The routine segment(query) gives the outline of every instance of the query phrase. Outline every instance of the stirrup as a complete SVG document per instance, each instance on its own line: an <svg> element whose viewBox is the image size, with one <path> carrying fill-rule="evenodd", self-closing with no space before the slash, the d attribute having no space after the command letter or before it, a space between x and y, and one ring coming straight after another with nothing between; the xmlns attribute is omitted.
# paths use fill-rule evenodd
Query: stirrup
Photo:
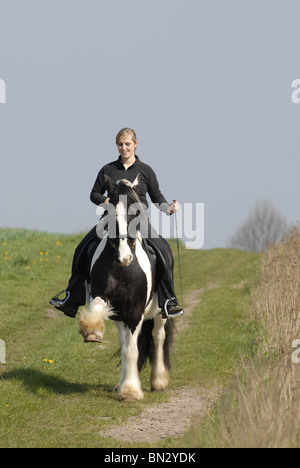
<svg viewBox="0 0 300 468"><path fill-rule="evenodd" d="M70 292L66 290L62 290L61 292L57 294L54 298L49 301L51 305L55 306L59 306L60 307L64 306L69 299L70 297ZM63 294L64 292L66 295L65 299L61 300L60 301L59 296Z"/></svg>
<svg viewBox="0 0 300 468"><path fill-rule="evenodd" d="M164 305L164 311L167 319L172 319L183 315L184 314L184 310L181 310L180 312L173 314L169 314L167 307L169 302L170 302L176 299L174 296L173 298L167 299Z"/></svg>

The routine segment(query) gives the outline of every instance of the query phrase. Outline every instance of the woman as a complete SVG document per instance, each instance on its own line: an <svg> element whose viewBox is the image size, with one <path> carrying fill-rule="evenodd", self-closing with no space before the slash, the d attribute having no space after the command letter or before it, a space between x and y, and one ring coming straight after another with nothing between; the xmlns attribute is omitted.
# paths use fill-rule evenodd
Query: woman
<svg viewBox="0 0 300 468"><path fill-rule="evenodd" d="M136 150L138 143L134 130L128 128L124 128L116 135L116 142L119 152L119 158L111 163L106 165L100 170L91 193L90 199L94 204L99 205L104 203L109 204L109 198L105 196L106 188L104 181L105 175L111 178L112 183L116 183L118 180L126 179L133 183L139 174L138 193L141 203L148 207L146 195L148 193L152 202L159 205L159 208L164 212L169 215L173 214L178 209L177 202L168 203L160 191L158 182L155 174L151 167L141 162L139 158L136 154ZM86 300L85 283L85 278L78 270L78 265L82 255L84 263L86 252L89 246L91 251L98 244L104 233L106 221L104 216L99 224L92 229L78 246L75 251L73 262L72 273L67 290L62 291L49 302L69 317L75 317L78 310L79 306L85 305ZM162 309L168 299L173 298L173 301L168 301L168 305L167 310L170 317L174 316L183 311L176 298L168 252L168 246L165 240L160 236L151 237L151 242L162 255L166 263L165 273L162 280L162 284L159 288L159 305ZM60 300L61 293L66 293L65 299Z"/></svg>

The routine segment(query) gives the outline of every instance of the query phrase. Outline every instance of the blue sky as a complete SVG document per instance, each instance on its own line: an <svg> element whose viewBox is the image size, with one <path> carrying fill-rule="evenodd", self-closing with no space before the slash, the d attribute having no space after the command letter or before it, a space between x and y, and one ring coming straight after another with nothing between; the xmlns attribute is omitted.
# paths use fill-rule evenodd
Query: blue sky
<svg viewBox="0 0 300 468"><path fill-rule="evenodd" d="M0 78L6 83L6 104L0 104L1 206L0 227L23 227L46 231L71 233L90 229L97 221L96 208L88 198L97 174L101 167L118 156L115 144L115 134L124 126L135 128L139 142L138 155L156 171L162 191L168 200L177 199L182 203L205 203L205 248L223 247L257 202L266 199L272 202L292 224L300 219L299 210L300 188L299 179L300 105L292 102L292 82L300 77L299 52L300 33L299 29L300 3L290 0L159 0L51 0L0 0Z"/></svg>

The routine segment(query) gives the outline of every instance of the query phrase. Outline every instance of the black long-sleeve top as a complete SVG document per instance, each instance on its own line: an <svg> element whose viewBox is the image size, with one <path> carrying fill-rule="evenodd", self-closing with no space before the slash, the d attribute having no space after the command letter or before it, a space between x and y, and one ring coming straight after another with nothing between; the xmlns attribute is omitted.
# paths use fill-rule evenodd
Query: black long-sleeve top
<svg viewBox="0 0 300 468"><path fill-rule="evenodd" d="M117 160L106 165L101 169L97 177L93 188L91 192L90 199L94 204L99 205L105 202L106 196L104 196L106 190L104 182L104 175L108 175L115 184L118 180L125 179L133 183L139 173L140 174L138 190L138 194L141 202L143 204L148 208L148 204L146 194L148 193L152 202L159 205L160 209L167 214L169 214L167 210L169 206L169 204L163 195L160 190L158 181L155 173L151 167L140 160L138 156L136 156L136 160L134 164L127 169L122 165L121 155Z"/></svg>

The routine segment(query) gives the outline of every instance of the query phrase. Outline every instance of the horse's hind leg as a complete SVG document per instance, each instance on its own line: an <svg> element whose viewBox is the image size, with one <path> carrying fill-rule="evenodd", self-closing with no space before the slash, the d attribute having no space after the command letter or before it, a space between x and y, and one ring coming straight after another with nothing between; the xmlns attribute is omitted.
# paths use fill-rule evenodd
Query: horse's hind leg
<svg viewBox="0 0 300 468"><path fill-rule="evenodd" d="M153 359L151 375L150 379L151 389L155 391L162 391L167 389L169 382L169 373L168 368L165 362L164 355L164 345L166 336L165 327L166 319L163 319L161 315L157 315L154 319L154 325L152 333L154 345L154 359Z"/></svg>

